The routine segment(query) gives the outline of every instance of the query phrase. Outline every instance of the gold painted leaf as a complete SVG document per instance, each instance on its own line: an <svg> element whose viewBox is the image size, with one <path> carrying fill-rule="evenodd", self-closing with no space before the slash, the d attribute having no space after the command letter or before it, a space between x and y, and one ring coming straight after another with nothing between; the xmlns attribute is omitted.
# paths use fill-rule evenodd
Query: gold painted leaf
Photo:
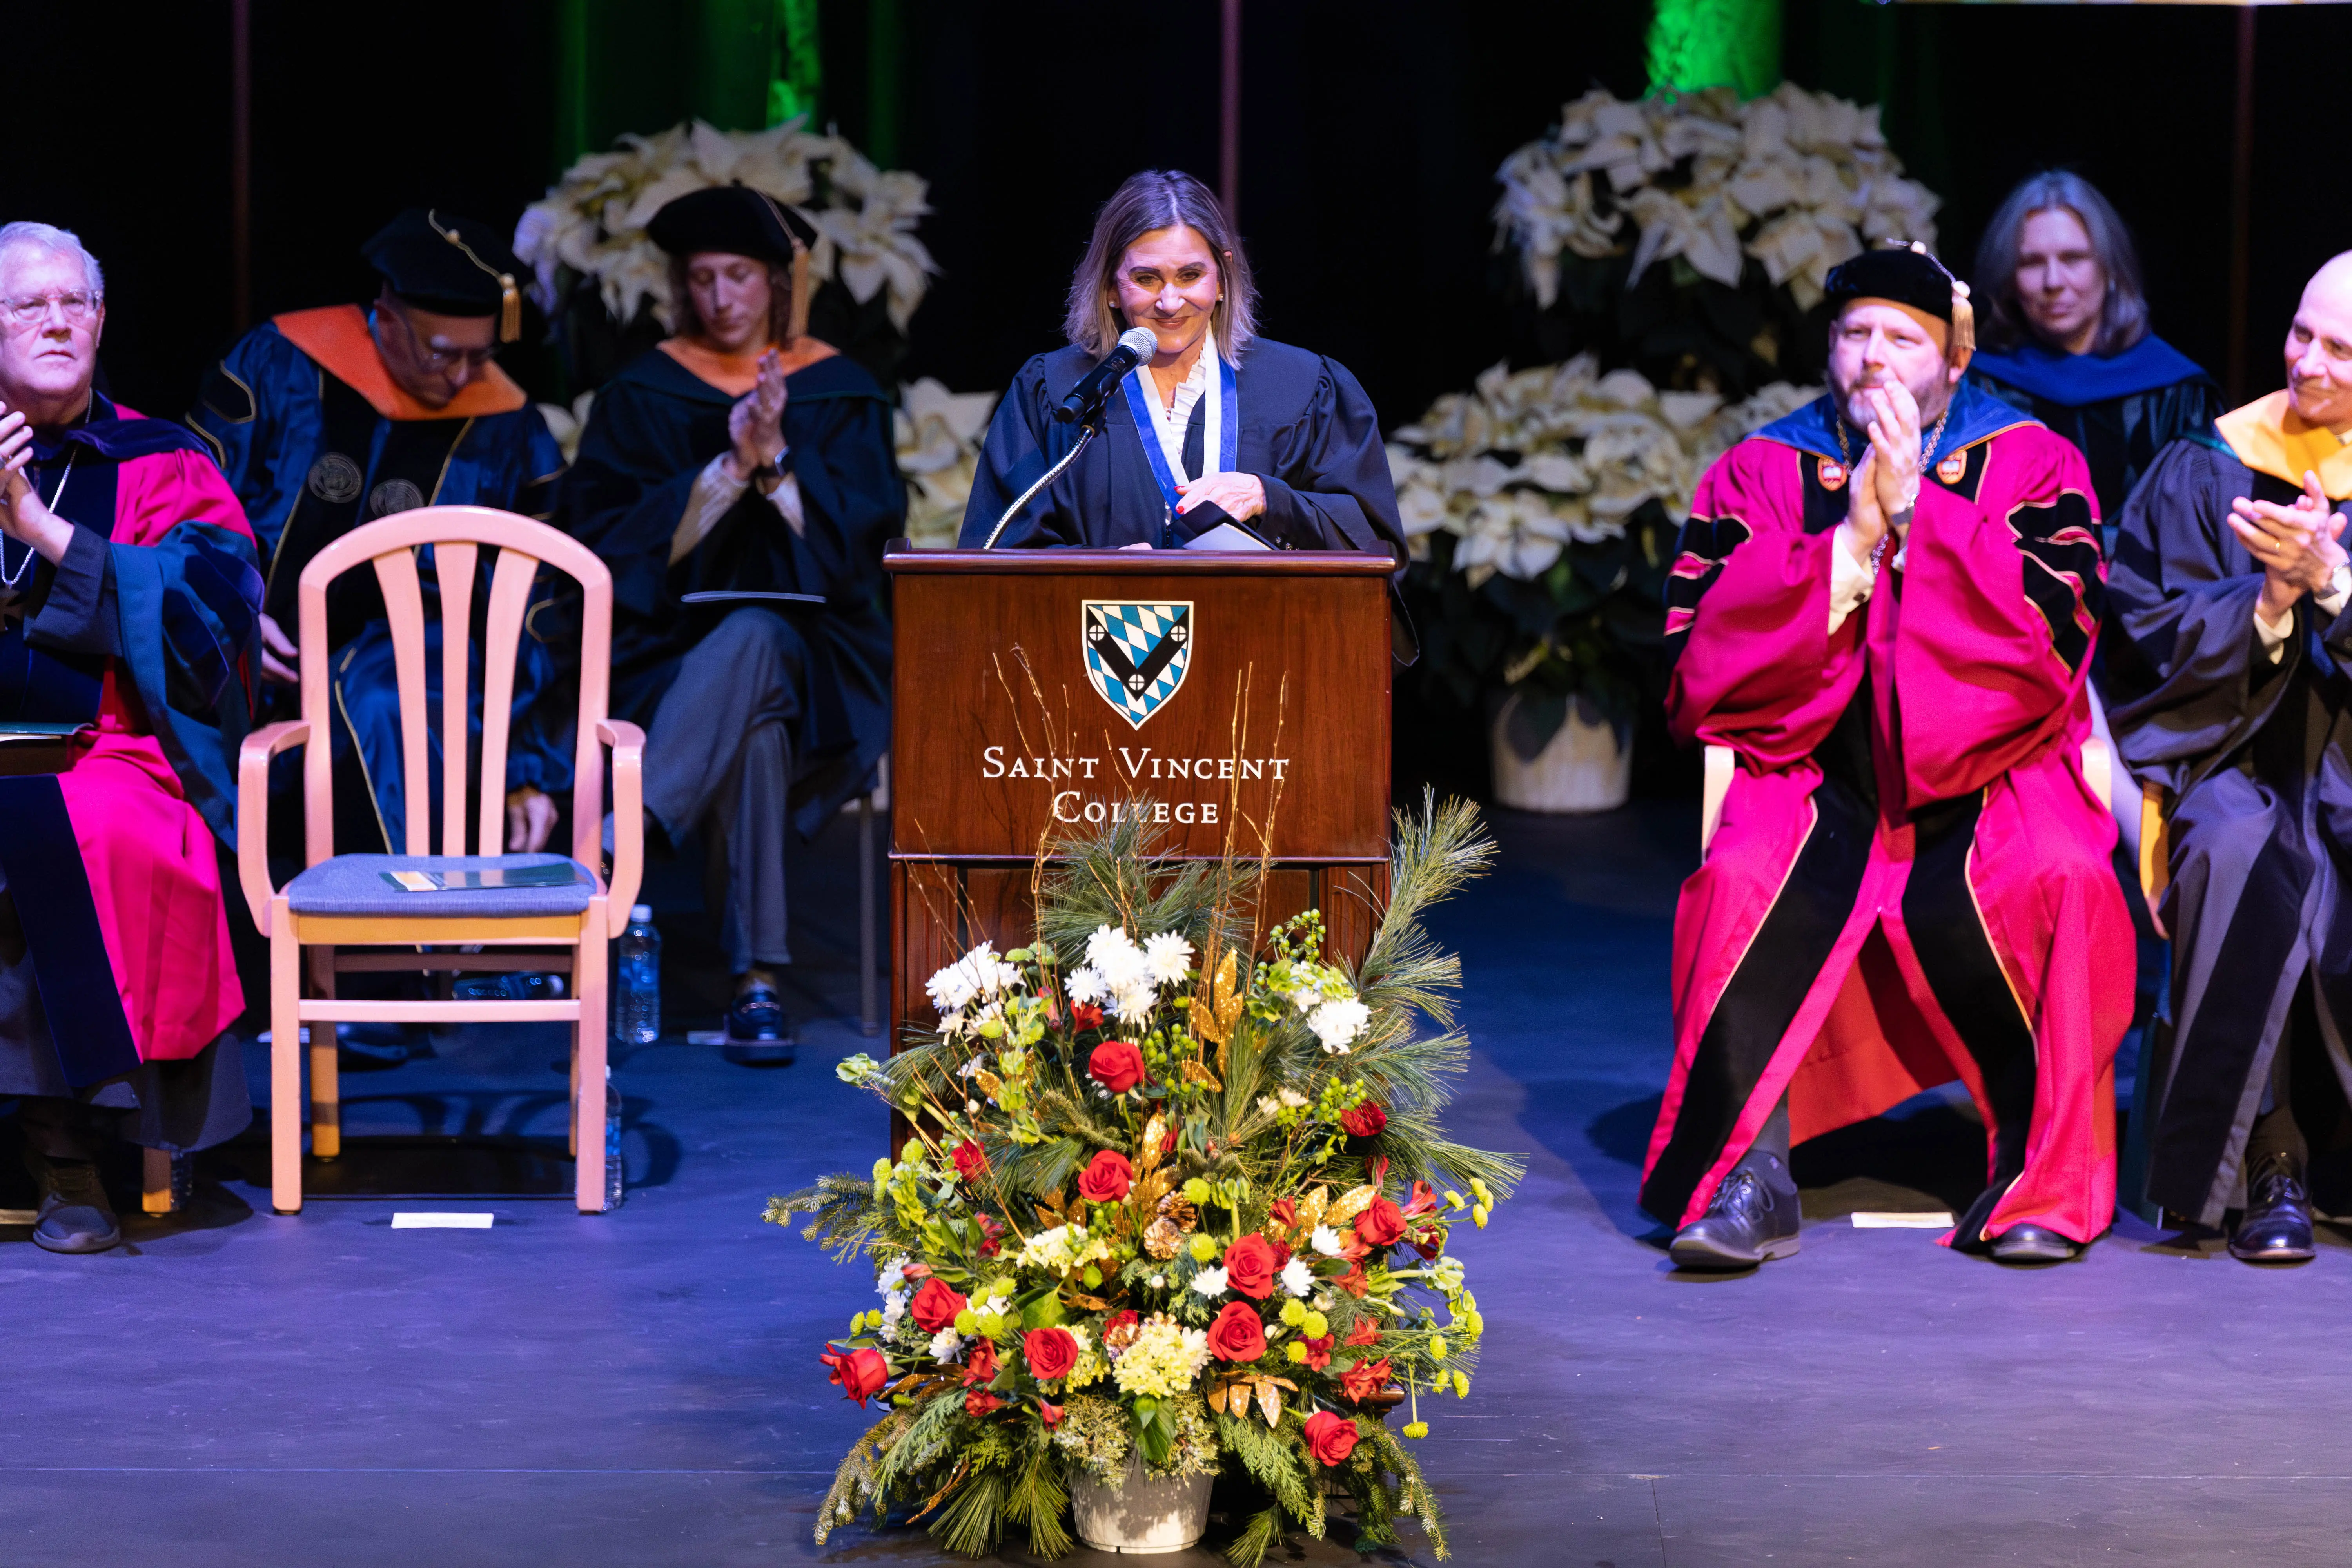
<svg viewBox="0 0 2352 1568"><path fill-rule="evenodd" d="M1213 1071L1202 1063L1194 1059L1186 1059L1181 1065L1180 1073L1184 1081L1203 1086L1213 1091L1223 1091L1222 1082Z"/></svg>
<svg viewBox="0 0 2352 1568"><path fill-rule="evenodd" d="M1310 1234L1321 1222L1329 1200L1328 1187L1318 1185L1297 1208L1297 1232L1302 1235Z"/></svg>
<svg viewBox="0 0 2352 1568"><path fill-rule="evenodd" d="M1366 1184L1350 1190L1329 1207L1322 1216L1322 1223L1336 1226L1343 1224L1366 1209L1377 1195L1377 1190L1373 1185Z"/></svg>
<svg viewBox="0 0 2352 1568"><path fill-rule="evenodd" d="M980 1069L973 1075L975 1082L992 1102L1001 1099L1003 1086L1002 1080L993 1073L986 1069Z"/></svg>
<svg viewBox="0 0 2352 1568"><path fill-rule="evenodd" d="M1282 1396L1271 1379L1259 1382L1256 1389L1258 1407L1270 1428L1278 1428L1282 1406Z"/></svg>
<svg viewBox="0 0 2352 1568"><path fill-rule="evenodd" d="M1139 1176L1149 1174L1159 1163L1161 1158L1160 1150L1165 1138L1166 1127L1162 1117L1155 1114L1146 1125L1138 1148L1136 1170Z"/></svg>

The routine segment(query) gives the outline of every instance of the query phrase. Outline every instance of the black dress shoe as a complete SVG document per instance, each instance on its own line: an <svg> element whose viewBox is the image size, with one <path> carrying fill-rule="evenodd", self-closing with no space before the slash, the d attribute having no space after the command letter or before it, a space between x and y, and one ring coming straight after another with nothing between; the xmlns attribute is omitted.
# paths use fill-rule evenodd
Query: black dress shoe
<svg viewBox="0 0 2352 1568"><path fill-rule="evenodd" d="M2307 1193L2297 1163L2287 1152L2278 1152L2261 1158L2248 1176L2248 1203L2228 1245L2231 1255L2249 1262L2307 1261L2315 1256L2313 1225Z"/></svg>
<svg viewBox="0 0 2352 1568"><path fill-rule="evenodd" d="M107 1251L121 1242L121 1230L93 1162L47 1159L36 1155L31 1158L43 1189L32 1240L45 1250L63 1254L90 1254Z"/></svg>
<svg viewBox="0 0 2352 1568"><path fill-rule="evenodd" d="M397 1023L344 1022L334 1024L339 1071L373 1071L397 1067L406 1062L412 1054L409 1042L411 1026Z"/></svg>
<svg viewBox="0 0 2352 1568"><path fill-rule="evenodd" d="M1735 1270L1757 1267L1765 1261L1791 1255L1799 1251L1800 1205L1796 1193L1777 1191L1752 1170L1737 1166L1723 1180L1705 1214L1676 1234L1668 1251L1676 1268L1697 1270Z"/></svg>
<svg viewBox="0 0 2352 1568"><path fill-rule="evenodd" d="M2047 1228L2031 1224L2018 1224L1990 1242L1990 1254L1996 1261L2016 1265L2038 1265L2069 1261L2082 1250L2076 1243Z"/></svg>
<svg viewBox="0 0 2352 1568"><path fill-rule="evenodd" d="M794 1059L796 1045L780 999L772 988L755 984L739 994L725 1017L724 1059L740 1065L768 1066L790 1065Z"/></svg>

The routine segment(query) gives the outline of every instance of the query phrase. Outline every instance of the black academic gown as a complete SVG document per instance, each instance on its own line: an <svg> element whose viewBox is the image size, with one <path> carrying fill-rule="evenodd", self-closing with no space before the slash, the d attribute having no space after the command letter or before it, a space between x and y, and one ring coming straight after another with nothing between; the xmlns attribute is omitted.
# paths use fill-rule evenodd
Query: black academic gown
<svg viewBox="0 0 2352 1568"><path fill-rule="evenodd" d="M1240 415L1234 468L1262 479L1266 510L1247 525L1281 548L1370 551L1405 558L1404 538L1382 436L1372 404L1351 374L1332 359L1261 338L1245 348L1234 373ZM1212 507L1171 518L1142 442L1157 437L1139 429L1123 397L1116 390L1107 404L1107 426L1077 461L1007 526L998 547L1171 545L1213 527L1224 515ZM1079 426L1055 422L1051 413L1097 361L1074 345L1032 358L1017 374L991 422L967 507L959 543L980 547L1009 503L1067 452L1079 437ZM1194 407L1185 447L1188 471L1199 472L1206 417L1205 399Z"/></svg>
<svg viewBox="0 0 2352 1568"><path fill-rule="evenodd" d="M752 487L688 556L671 565L668 551L698 475L729 446L728 414L736 399L656 350L636 358L599 392L575 460L562 484L563 526L604 558L614 579L611 710L615 716L647 726L686 654L728 611L684 605L683 595L706 590L754 589L823 595L824 608L791 612L810 649L810 691L794 738L796 826L809 834L860 787L888 743L891 638L880 559L885 542L903 527L906 491L896 467L890 402L869 374L843 355L823 359L788 375L784 468L797 478L807 529L798 534Z"/></svg>
<svg viewBox="0 0 2352 1568"><path fill-rule="evenodd" d="M2148 1192L2152 1201L2210 1226L2242 1201L2243 1152L2299 989L2307 975L2335 1019L2352 1021L2352 921L2345 920L2340 860L2352 847L2352 612L2330 618L2308 598L2300 603L2276 666L2261 653L2252 623L2263 574L2225 521L2234 496L2290 502L2299 490L2273 475L2253 471L2214 436L2167 447L2126 504L2107 593L2145 689L2110 713L2118 746L2135 773L2170 792L2170 882L2161 911L2173 940L2172 1049L2153 1087ZM2332 1049L2336 1073L2296 1074L2296 1100L2352 1070Z"/></svg>

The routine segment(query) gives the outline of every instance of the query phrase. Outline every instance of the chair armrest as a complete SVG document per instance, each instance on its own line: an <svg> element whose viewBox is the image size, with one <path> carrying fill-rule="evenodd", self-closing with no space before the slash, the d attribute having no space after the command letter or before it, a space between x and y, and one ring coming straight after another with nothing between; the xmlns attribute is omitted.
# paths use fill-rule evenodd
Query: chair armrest
<svg viewBox="0 0 2352 1568"><path fill-rule="evenodd" d="M643 841L642 753L646 739L641 728L625 721L605 720L596 722L597 740L612 748L614 834L608 920L610 936L618 937L625 928L641 883L644 846Z"/></svg>
<svg viewBox="0 0 2352 1568"><path fill-rule="evenodd" d="M309 742L310 726L306 720L291 720L277 722L247 734L239 749L236 812L237 860L240 887L260 935L271 935L269 910L276 893L267 863L269 762L278 752Z"/></svg>

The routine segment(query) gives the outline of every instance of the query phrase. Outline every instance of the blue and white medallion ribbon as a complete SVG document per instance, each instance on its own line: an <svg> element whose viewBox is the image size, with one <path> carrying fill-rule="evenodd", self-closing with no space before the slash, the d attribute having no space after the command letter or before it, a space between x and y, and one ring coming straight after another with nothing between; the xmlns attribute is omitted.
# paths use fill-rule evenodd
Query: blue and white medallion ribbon
<svg viewBox="0 0 2352 1568"><path fill-rule="evenodd" d="M1208 378L1203 398L1206 405L1204 426L1204 474L1234 471L1236 461L1238 429L1236 375L1232 365L1217 353L1213 335L1204 342L1203 352L1214 359L1216 373ZM1138 435L1171 515L1177 511L1181 497L1179 473L1171 467L1168 448L1158 434L1163 416L1156 388L1149 381L1149 364L1139 365L1121 384Z"/></svg>

